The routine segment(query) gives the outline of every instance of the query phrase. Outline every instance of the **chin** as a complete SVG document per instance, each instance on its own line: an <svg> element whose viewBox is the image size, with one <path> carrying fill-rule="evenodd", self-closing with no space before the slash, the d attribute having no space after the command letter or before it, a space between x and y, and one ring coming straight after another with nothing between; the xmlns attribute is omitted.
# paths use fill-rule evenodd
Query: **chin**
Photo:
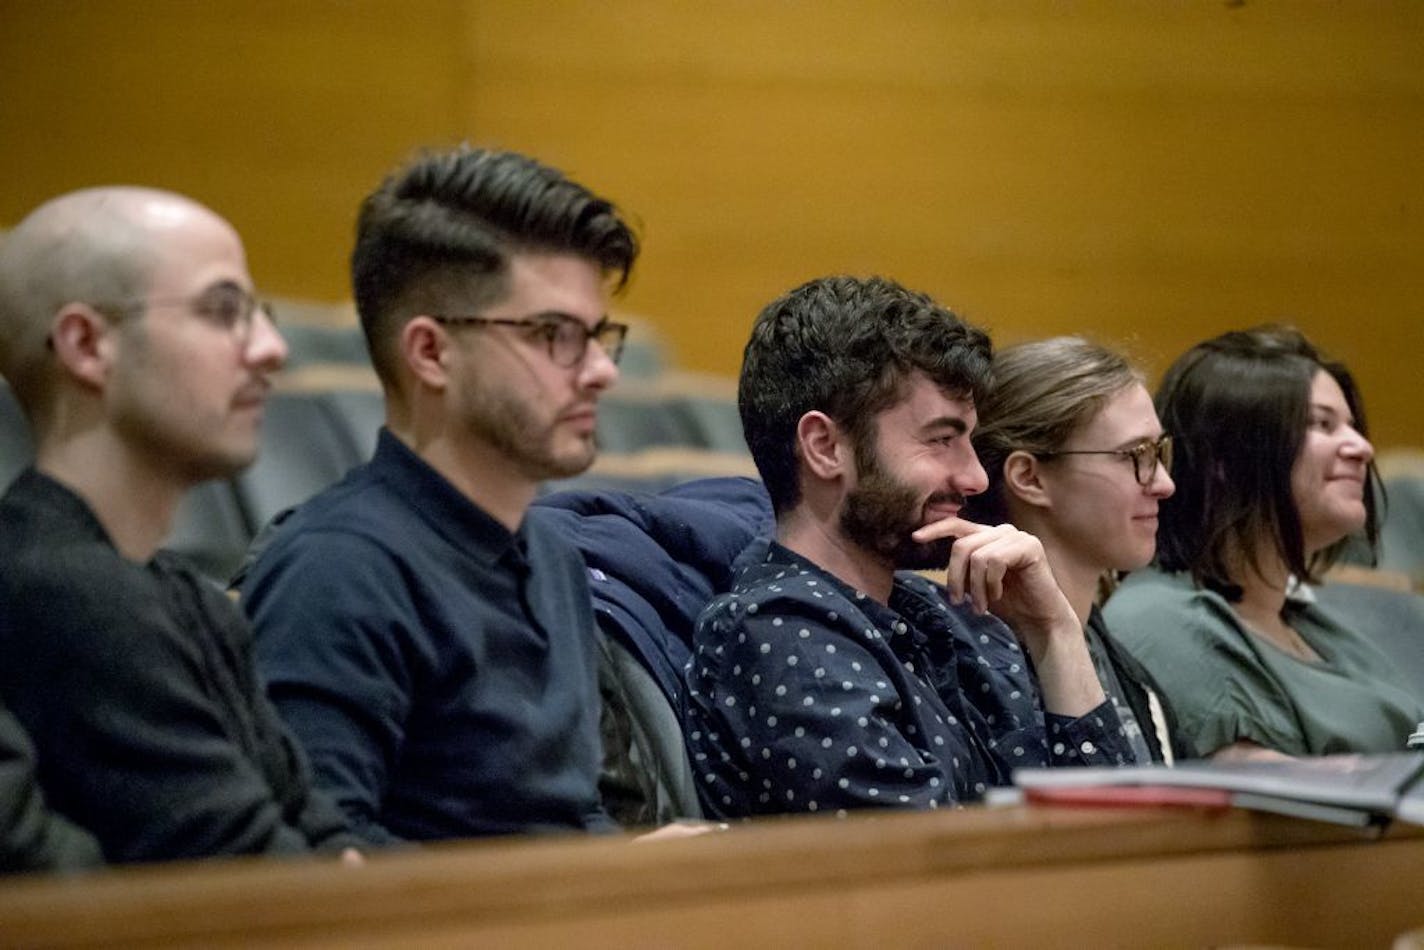
<svg viewBox="0 0 1424 950"><path fill-rule="evenodd" d="M596 455L591 451L580 453L572 453L548 458L542 467L543 470L539 480L571 478L585 473L592 465Z"/></svg>
<svg viewBox="0 0 1424 950"><path fill-rule="evenodd" d="M209 455L205 457L192 459L187 467L187 481L192 484L235 476L249 467L257 460L257 450L251 450Z"/></svg>

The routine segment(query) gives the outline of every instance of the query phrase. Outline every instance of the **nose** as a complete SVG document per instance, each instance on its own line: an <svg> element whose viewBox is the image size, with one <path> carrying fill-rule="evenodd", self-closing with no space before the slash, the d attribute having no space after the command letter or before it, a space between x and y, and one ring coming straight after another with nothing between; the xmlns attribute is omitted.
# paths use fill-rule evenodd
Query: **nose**
<svg viewBox="0 0 1424 950"><path fill-rule="evenodd" d="M1372 444L1365 436L1352 426L1347 426L1348 434L1341 446L1341 454L1348 458L1357 459L1365 463L1372 460L1374 452Z"/></svg>
<svg viewBox="0 0 1424 950"><path fill-rule="evenodd" d="M611 388L619 379L620 371L617 365L610 357L607 352L597 340L591 339L582 362L579 367L578 376L580 388L603 391Z"/></svg>
<svg viewBox="0 0 1424 950"><path fill-rule="evenodd" d="M1165 499L1172 496L1175 491L1175 483L1167 469L1167 467L1159 462L1148 485L1145 490L1149 496L1159 499Z"/></svg>
<svg viewBox="0 0 1424 950"><path fill-rule="evenodd" d="M280 370L285 364L288 357L288 346L264 308L259 308L254 314L250 333L244 352L245 362L254 367L260 367L269 372Z"/></svg>
<svg viewBox="0 0 1424 950"><path fill-rule="evenodd" d="M988 475L973 448L969 446L965 453L961 465L951 478L951 483L955 491L966 496L980 494L988 489ZM961 440L963 445L968 446L968 440Z"/></svg>

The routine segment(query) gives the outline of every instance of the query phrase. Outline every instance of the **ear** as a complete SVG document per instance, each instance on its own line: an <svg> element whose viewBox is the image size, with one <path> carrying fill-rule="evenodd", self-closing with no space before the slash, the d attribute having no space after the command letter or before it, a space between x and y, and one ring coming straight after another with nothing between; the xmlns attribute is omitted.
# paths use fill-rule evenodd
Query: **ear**
<svg viewBox="0 0 1424 950"><path fill-rule="evenodd" d="M403 362L420 383L443 392L448 384L447 362L449 358L450 338L443 328L429 316L416 316L408 321L401 329L399 340L399 351Z"/></svg>
<svg viewBox="0 0 1424 950"><path fill-rule="evenodd" d="M804 414L798 422L796 435L800 458L817 478L829 481L847 474L851 467L853 455L848 435L835 421L823 412L813 410Z"/></svg>
<svg viewBox="0 0 1424 950"><path fill-rule="evenodd" d="M58 361L71 377L97 389L102 389L112 368L115 354L116 336L113 325L101 314L89 305L80 303L67 303L57 311L51 325L50 343Z"/></svg>
<svg viewBox="0 0 1424 950"><path fill-rule="evenodd" d="M1003 466L1003 480L1006 500L1012 498L1035 507L1052 508L1052 499L1042 476L1043 470L1041 460L1026 452L1017 449L1005 459Z"/></svg>

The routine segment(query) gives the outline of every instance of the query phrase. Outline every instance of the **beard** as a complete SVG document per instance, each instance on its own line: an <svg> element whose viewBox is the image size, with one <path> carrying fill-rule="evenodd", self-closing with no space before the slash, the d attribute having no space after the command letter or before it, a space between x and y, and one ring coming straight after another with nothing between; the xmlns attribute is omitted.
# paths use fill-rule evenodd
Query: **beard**
<svg viewBox="0 0 1424 950"><path fill-rule="evenodd" d="M556 422L544 420L528 405L507 392L479 387L468 395L461 407L461 419L469 432L496 449L525 477L537 481L572 477L585 472L596 458L596 445L592 436L580 442L580 450L559 454L555 452Z"/></svg>
<svg viewBox="0 0 1424 950"><path fill-rule="evenodd" d="M857 462L860 473L859 484L847 495L840 517L840 530L855 544L887 561L897 570L927 570L944 568L949 560L953 537L923 543L914 541L910 535L925 524L924 513L927 506L945 502L963 504L963 496L954 492L936 493L921 501L914 490L885 470L876 454L862 451L857 447Z"/></svg>

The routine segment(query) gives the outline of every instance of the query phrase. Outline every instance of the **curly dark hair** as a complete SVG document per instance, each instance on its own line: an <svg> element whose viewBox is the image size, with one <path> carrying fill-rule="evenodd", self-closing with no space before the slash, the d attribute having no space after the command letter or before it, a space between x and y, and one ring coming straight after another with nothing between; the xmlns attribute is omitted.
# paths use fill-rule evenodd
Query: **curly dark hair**
<svg viewBox="0 0 1424 950"><path fill-rule="evenodd" d="M778 515L800 502L796 438L798 422L805 413L818 409L847 428L859 447L870 444L877 414L902 400L911 374L922 373L955 398L981 399L990 384L991 343L987 335L922 294L880 277L829 276L805 283L766 306L756 320L745 350L737 399L748 446Z"/></svg>

